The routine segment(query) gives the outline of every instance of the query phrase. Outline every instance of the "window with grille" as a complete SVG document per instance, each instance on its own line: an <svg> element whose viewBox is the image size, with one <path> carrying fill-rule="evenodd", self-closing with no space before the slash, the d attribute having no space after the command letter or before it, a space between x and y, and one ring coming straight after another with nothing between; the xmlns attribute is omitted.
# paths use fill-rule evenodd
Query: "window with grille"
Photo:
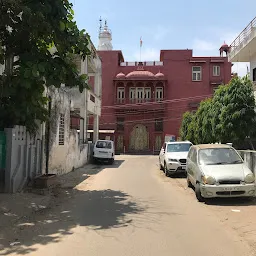
<svg viewBox="0 0 256 256"><path fill-rule="evenodd" d="M117 131L124 131L124 120L126 120L122 117L118 117L117 120Z"/></svg>
<svg viewBox="0 0 256 256"><path fill-rule="evenodd" d="M144 88L136 88L137 90L137 101L138 103L143 102L144 97L143 93L144 95L143 91L144 93Z"/></svg>
<svg viewBox="0 0 256 256"><path fill-rule="evenodd" d="M148 102L151 100L151 88L150 87L146 87L145 90L145 101Z"/></svg>
<svg viewBox="0 0 256 256"><path fill-rule="evenodd" d="M163 99L163 88L162 87L158 87L157 89L156 87L156 101L162 101Z"/></svg>
<svg viewBox="0 0 256 256"><path fill-rule="evenodd" d="M192 69L192 81L201 81L202 79L202 73L201 66L193 66Z"/></svg>
<svg viewBox="0 0 256 256"><path fill-rule="evenodd" d="M163 131L163 119L162 118L160 119L156 119L155 122L155 131Z"/></svg>
<svg viewBox="0 0 256 256"><path fill-rule="evenodd" d="M117 99L119 103L123 103L125 98L125 88L123 87L119 87L117 90Z"/></svg>
<svg viewBox="0 0 256 256"><path fill-rule="evenodd" d="M64 118L64 114L60 114L60 118L59 129L59 145L64 145L65 139L65 125Z"/></svg>
<svg viewBox="0 0 256 256"><path fill-rule="evenodd" d="M133 103L135 102L136 98L136 92L135 88L130 88L130 95L129 99L130 97L130 102Z"/></svg>
<svg viewBox="0 0 256 256"><path fill-rule="evenodd" d="M220 76L220 66L213 66L213 76Z"/></svg>

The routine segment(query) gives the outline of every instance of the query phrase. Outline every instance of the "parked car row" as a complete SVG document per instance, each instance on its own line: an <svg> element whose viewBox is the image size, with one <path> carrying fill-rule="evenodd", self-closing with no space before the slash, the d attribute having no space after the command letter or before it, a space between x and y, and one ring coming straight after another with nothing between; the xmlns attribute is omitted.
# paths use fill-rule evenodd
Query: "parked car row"
<svg viewBox="0 0 256 256"><path fill-rule="evenodd" d="M203 202L206 198L223 197L255 197L255 177L253 173L245 164L238 152L231 145L217 144L193 145L188 140L183 142L165 142L159 154L159 165L161 170L163 170L166 176L173 176L180 172L184 172L187 177L187 183L188 187L193 187L198 201Z"/></svg>

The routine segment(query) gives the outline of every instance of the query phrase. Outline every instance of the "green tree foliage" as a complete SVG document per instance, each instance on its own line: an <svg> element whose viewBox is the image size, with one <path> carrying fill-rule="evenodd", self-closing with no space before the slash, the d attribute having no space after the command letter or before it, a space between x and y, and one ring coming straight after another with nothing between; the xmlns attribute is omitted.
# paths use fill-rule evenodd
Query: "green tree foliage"
<svg viewBox="0 0 256 256"><path fill-rule="evenodd" d="M193 117L192 118L192 113L191 113L187 111L187 112L184 113L183 116L182 122L180 130L180 136L182 140L186 140L188 133L188 127L191 122Z"/></svg>
<svg viewBox="0 0 256 256"><path fill-rule="evenodd" d="M252 83L247 76L243 78L234 77L229 84L221 86L216 90L212 99L208 99L201 102L197 112L193 115L187 112L184 115L180 131L182 139L187 139L197 144L208 143L223 142L221 143L243 141L246 137L251 137L255 135L255 122L256 118L255 111L255 101L253 91Z"/></svg>
<svg viewBox="0 0 256 256"><path fill-rule="evenodd" d="M254 107L255 109L255 102L252 83L247 76L241 79L236 77L231 81L227 87L226 93L223 99L223 107L220 116L221 137L223 142L234 141L240 141L251 135L251 132L253 129L255 114Z"/></svg>
<svg viewBox="0 0 256 256"><path fill-rule="evenodd" d="M81 92L88 87L86 75L80 75L74 61L74 56L80 55L82 59L91 54L88 48L89 37L84 30L80 32L73 18L74 13L72 9L72 5L66 0L2 0L0 7L0 60L1 64L5 64L5 71L0 77L0 128L11 127L14 125L25 125L30 130L35 129L35 120L44 121L47 119L47 112L46 107L47 99L44 95L45 87L54 86L58 89L63 83L71 87L78 86Z"/></svg>

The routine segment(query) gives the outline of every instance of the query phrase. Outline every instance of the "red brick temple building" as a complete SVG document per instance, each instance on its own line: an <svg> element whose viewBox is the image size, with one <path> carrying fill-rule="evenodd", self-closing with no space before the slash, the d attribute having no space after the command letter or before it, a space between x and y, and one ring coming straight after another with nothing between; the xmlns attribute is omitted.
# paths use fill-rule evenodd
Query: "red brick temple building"
<svg viewBox="0 0 256 256"><path fill-rule="evenodd" d="M116 151L121 152L154 153L159 152L166 135L173 135L177 140L179 136L179 130L184 112L196 110L201 100L212 96L215 89L222 83L228 83L231 78L231 64L225 56L224 58L221 51L221 57L194 57L192 50L161 50L159 61L143 62L125 62L122 51L118 50L112 50L112 35L105 22L105 26L100 29L98 53L102 61L102 114L100 120L100 132L99 137L102 139L111 139L115 141Z"/></svg>

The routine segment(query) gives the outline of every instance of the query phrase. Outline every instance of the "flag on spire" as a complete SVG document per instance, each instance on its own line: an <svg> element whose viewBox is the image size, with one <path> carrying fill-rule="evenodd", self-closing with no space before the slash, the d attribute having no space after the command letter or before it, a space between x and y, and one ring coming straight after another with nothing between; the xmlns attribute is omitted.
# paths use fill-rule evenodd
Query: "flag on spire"
<svg viewBox="0 0 256 256"><path fill-rule="evenodd" d="M142 47L142 37L140 37L140 47Z"/></svg>

